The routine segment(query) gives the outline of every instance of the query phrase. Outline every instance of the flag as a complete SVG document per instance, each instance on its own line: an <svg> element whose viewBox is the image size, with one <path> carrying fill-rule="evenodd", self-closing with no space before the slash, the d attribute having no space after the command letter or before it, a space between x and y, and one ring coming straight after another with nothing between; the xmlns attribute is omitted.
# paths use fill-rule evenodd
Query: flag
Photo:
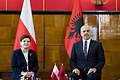
<svg viewBox="0 0 120 80"><path fill-rule="evenodd" d="M30 0L24 0L21 13L20 18L18 25L17 31L16 34L15 42L14 46L14 50L21 48L20 47L20 37L25 34L28 34L31 38L31 42L30 49L34 50L37 54L37 52L36 41L34 27L32 15L31 5L30 4Z"/></svg>
<svg viewBox="0 0 120 80"><path fill-rule="evenodd" d="M56 63L53 68L53 70L51 74L51 76L52 80L59 80L59 76L58 75L59 71L56 65Z"/></svg>
<svg viewBox="0 0 120 80"><path fill-rule="evenodd" d="M60 79L61 80L67 80L66 76L65 75L65 71L63 63L62 65L58 74L58 75Z"/></svg>
<svg viewBox="0 0 120 80"><path fill-rule="evenodd" d="M65 41L65 48L67 52L69 57L71 56L71 52L73 44L76 42L80 41L81 39L80 33L80 29L83 24L82 10L81 5L81 1L79 0L74 0L74 3L72 13L69 21L69 25L66 32Z"/></svg>

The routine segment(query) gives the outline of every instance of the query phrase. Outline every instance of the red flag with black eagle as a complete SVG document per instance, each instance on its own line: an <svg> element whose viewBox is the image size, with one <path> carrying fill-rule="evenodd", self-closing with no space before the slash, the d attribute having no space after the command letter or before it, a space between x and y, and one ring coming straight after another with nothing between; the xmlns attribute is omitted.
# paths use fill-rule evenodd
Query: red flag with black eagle
<svg viewBox="0 0 120 80"><path fill-rule="evenodd" d="M63 63L62 65L58 74L58 75L60 79L61 80L67 80L66 76L65 75L65 71Z"/></svg>
<svg viewBox="0 0 120 80"><path fill-rule="evenodd" d="M69 25L66 32L65 41L65 48L67 52L69 57L71 57L71 53L72 47L74 43L81 40L80 31L81 26L84 24L83 21L82 11L81 4L81 0L74 0L73 3L74 1L72 13L70 18Z"/></svg>

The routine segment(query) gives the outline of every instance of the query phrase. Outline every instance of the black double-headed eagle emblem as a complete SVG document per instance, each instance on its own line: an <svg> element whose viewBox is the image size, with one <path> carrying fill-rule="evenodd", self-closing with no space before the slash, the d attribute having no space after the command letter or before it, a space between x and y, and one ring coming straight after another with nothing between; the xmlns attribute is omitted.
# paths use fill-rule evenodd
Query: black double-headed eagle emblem
<svg viewBox="0 0 120 80"><path fill-rule="evenodd" d="M70 31L68 37L68 39L73 39L77 41L77 40L80 36L80 29L83 24L83 18L79 12L78 14L73 17L70 22L71 28L70 26Z"/></svg>

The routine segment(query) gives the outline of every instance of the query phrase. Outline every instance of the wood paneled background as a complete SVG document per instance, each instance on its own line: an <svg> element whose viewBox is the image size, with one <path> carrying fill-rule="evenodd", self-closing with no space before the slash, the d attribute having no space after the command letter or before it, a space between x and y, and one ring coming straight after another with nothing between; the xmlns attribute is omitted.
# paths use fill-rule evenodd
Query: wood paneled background
<svg viewBox="0 0 120 80"><path fill-rule="evenodd" d="M70 17L70 15L66 14L57 15L49 14L45 15L39 14L34 14L33 17L35 30L36 36L38 53L39 67L40 67L39 71L48 71L49 73L48 72L49 76L55 63L58 67L59 69L61 65L63 62L66 71L70 71L69 62L69 58L66 52L64 45L64 39L66 31ZM100 15L100 27L98 28L97 16L95 15L84 15L84 19L86 23L97 28L99 35L97 36L100 40L102 42L105 53L106 63L104 68L103 69L102 80L119 80L120 78L120 61L119 63L120 55L120 15ZM15 36L16 35L16 31L19 19L19 14L0 14L0 72L11 72L11 57L13 49Z"/></svg>

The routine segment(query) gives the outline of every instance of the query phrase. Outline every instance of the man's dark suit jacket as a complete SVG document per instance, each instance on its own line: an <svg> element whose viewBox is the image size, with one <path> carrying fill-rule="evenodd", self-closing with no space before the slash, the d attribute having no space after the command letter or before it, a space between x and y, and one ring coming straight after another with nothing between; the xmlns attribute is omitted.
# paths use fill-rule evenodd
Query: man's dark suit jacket
<svg viewBox="0 0 120 80"><path fill-rule="evenodd" d="M20 80L21 73L22 71L26 72L27 70L27 64L21 49L20 49L13 51L11 63L12 69L13 71L12 76L12 80ZM28 59L29 71L34 71L32 72L37 73L38 69L39 69L38 62L36 54L33 50L29 49L28 55Z"/></svg>
<svg viewBox="0 0 120 80"><path fill-rule="evenodd" d="M96 68L98 73L99 71L101 75L101 70L105 64L104 50L103 49L101 43L93 40L90 41L90 43L88 53L86 61L85 58L83 50L83 41L81 40L80 42L74 43L71 54L70 63L71 70L76 69L74 68L78 68L80 71L85 69L88 70L91 68Z"/></svg>

